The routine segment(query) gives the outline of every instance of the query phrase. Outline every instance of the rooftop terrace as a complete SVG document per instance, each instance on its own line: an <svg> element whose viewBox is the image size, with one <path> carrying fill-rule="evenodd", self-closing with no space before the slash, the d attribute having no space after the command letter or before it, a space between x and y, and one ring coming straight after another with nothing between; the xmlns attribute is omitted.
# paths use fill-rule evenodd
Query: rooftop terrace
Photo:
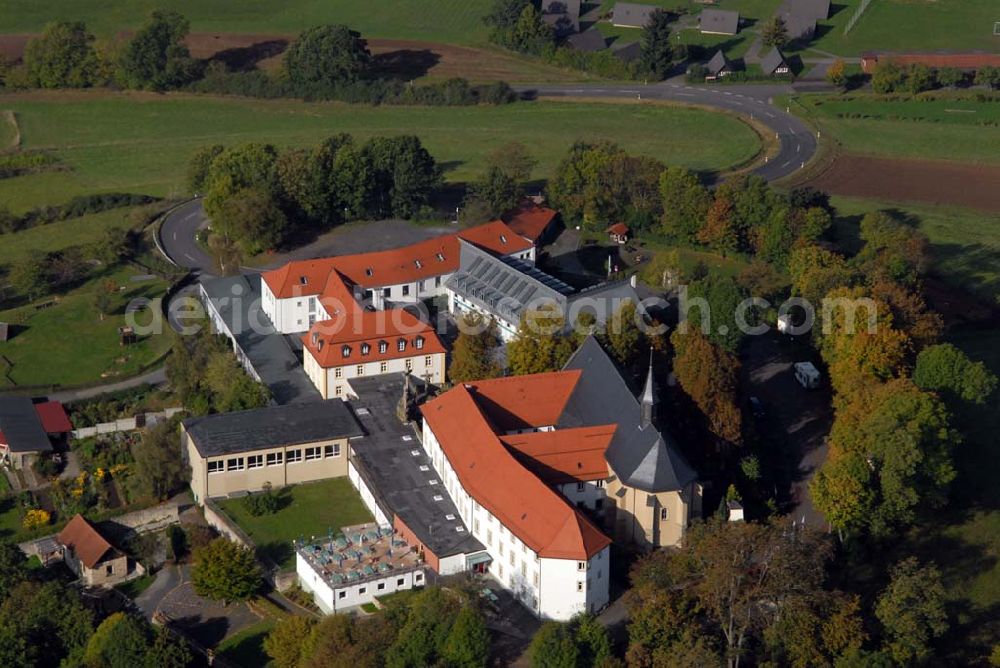
<svg viewBox="0 0 1000 668"><path fill-rule="evenodd" d="M356 584L384 577L389 574L413 570L422 564L420 557L406 542L394 536L393 530L379 528L375 523L341 528L341 533L309 541L295 541L295 549L326 582L334 588L348 584Z"/></svg>

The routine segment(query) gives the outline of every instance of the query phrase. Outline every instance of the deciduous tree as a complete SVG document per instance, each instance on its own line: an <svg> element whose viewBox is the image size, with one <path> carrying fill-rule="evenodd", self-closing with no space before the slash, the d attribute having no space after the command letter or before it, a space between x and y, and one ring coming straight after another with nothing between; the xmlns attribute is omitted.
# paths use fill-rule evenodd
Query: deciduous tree
<svg viewBox="0 0 1000 668"><path fill-rule="evenodd" d="M197 62L191 56L184 42L190 28L188 20L176 11L168 10L154 10L147 21L122 50L119 65L120 78L126 87L138 89L163 90L178 87L194 79L198 72Z"/></svg>
<svg viewBox="0 0 1000 668"><path fill-rule="evenodd" d="M998 381L996 376L986 366L983 362L974 362L963 352L952 344L946 343L927 347L918 354L912 380L922 389L928 390L959 398L965 401L982 405L996 389Z"/></svg>
<svg viewBox="0 0 1000 668"><path fill-rule="evenodd" d="M295 83L310 85L334 86L339 83L356 81L364 76L370 68L372 59L366 43L359 33L343 25L327 25L312 28L305 31L289 46L284 55L284 65L288 78Z"/></svg>
<svg viewBox="0 0 1000 668"><path fill-rule="evenodd" d="M845 71L845 65L844 61L840 59L836 59L828 68L825 75L826 81L831 85L840 88L844 88L847 83L847 79Z"/></svg>
<svg viewBox="0 0 1000 668"><path fill-rule="evenodd" d="M289 224L287 219L272 195L267 190L258 187L239 190L231 194L222 205L213 219L214 228L217 232L239 244L246 255L254 255L275 248L288 232Z"/></svg>
<svg viewBox="0 0 1000 668"><path fill-rule="evenodd" d="M675 350L674 371L681 386L705 415L711 432L721 439L731 443L741 443L742 417L737 401L737 392L740 364L738 358L714 344L697 329L690 328L686 334L677 329L670 338Z"/></svg>
<svg viewBox="0 0 1000 668"><path fill-rule="evenodd" d="M298 668L303 657L306 643L316 622L311 618L299 616L289 616L279 621L270 632L264 640L264 649L277 668Z"/></svg>
<svg viewBox="0 0 1000 668"><path fill-rule="evenodd" d="M23 61L32 85L43 88L87 87L94 83L97 69L97 59L93 45L94 36L88 32L83 22L57 22L47 24L40 36L29 41L25 49Z"/></svg>
<svg viewBox="0 0 1000 668"><path fill-rule="evenodd" d="M686 241L694 241L705 220L709 207L712 202L712 196L694 172L682 167L670 166L663 171L660 178L660 190L663 212L663 228L667 234Z"/></svg>
<svg viewBox="0 0 1000 668"><path fill-rule="evenodd" d="M189 468L185 463L180 440L178 420L172 419L160 423L142 432L142 440L131 450L135 461L135 484L141 493L152 499L163 499L179 489L189 479Z"/></svg>
<svg viewBox="0 0 1000 668"><path fill-rule="evenodd" d="M536 310L523 313L517 333L507 346L508 364L512 373L518 375L542 373L561 369L569 358L575 348L575 341L564 333L565 325L565 318L553 308L540 307Z"/></svg>
<svg viewBox="0 0 1000 668"><path fill-rule="evenodd" d="M788 43L789 39L787 26L784 19L780 16L775 16L765 22L761 31L761 36L763 43L767 46L782 48Z"/></svg>
<svg viewBox="0 0 1000 668"><path fill-rule="evenodd" d="M485 321L483 317L476 314L465 314L459 324L459 333L453 346L448 373L448 380L453 383L460 383L499 376L502 371L495 356L500 343L494 320Z"/></svg>
<svg viewBox="0 0 1000 668"><path fill-rule="evenodd" d="M895 566L891 573L891 581L876 603L875 612L888 637L888 649L893 659L903 665L920 662L932 656L932 640L948 631L947 615L945 609L945 591L939 570L932 564L921 566L915 557L909 557Z"/></svg>
<svg viewBox="0 0 1000 668"><path fill-rule="evenodd" d="M490 153L486 160L487 167L494 167L498 168L518 184L523 184L529 180L534 169L538 162L531 154L527 146L523 142L515 141L501 146Z"/></svg>
<svg viewBox="0 0 1000 668"><path fill-rule="evenodd" d="M263 583L263 576L252 550L242 546L225 538L217 538L207 545L194 551L194 565L191 572L192 583L197 594L206 598L222 601L226 603L247 600L259 591Z"/></svg>

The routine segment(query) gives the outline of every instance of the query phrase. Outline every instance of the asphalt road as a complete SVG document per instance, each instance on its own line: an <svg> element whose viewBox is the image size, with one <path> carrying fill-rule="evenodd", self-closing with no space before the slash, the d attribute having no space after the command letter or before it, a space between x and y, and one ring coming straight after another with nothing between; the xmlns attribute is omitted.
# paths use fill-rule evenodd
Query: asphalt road
<svg viewBox="0 0 1000 668"><path fill-rule="evenodd" d="M546 85L518 88L522 92L527 92L541 97L588 97L618 99L643 99L666 100L717 108L751 117L773 131L780 141L780 152L753 171L769 181L787 176L802 168L813 156L817 148L816 137L802 121L771 103L773 97L794 91L790 86L734 85L691 85L673 82L648 85Z"/></svg>
<svg viewBox="0 0 1000 668"><path fill-rule="evenodd" d="M198 230L207 223L200 199L195 199L176 208L165 217L160 229L160 239L166 258L179 266L203 272L211 272L213 267L212 259L197 242L195 237Z"/></svg>

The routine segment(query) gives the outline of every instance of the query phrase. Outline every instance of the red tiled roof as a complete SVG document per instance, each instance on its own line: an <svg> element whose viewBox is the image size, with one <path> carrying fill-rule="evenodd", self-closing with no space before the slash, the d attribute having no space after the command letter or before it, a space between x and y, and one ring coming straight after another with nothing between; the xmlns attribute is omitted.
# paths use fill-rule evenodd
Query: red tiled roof
<svg viewBox="0 0 1000 668"><path fill-rule="evenodd" d="M57 434L66 433L72 431L72 425L61 403L57 401L48 401L41 403L35 404L35 408L45 432L49 434Z"/></svg>
<svg viewBox="0 0 1000 668"><path fill-rule="evenodd" d="M57 539L60 544L73 549L77 558L86 568L94 568L108 552L115 548L103 537L93 525L81 515L77 514L63 529L58 535Z"/></svg>
<svg viewBox="0 0 1000 668"><path fill-rule="evenodd" d="M293 261L276 270L264 272L263 279L278 298L321 294L332 271L336 270L352 283L365 288L370 288L414 282L456 271L459 265L459 237L493 253L504 255L525 251L532 247L530 243L516 234L503 221L494 221L465 230L429 239L396 249L302 261Z"/></svg>
<svg viewBox="0 0 1000 668"><path fill-rule="evenodd" d="M606 479L609 475L608 466L604 455L616 430L616 425L599 426L532 432L500 436L500 440L512 450L519 461L550 485Z"/></svg>
<svg viewBox="0 0 1000 668"><path fill-rule="evenodd" d="M623 223L619 222L609 227L606 231L610 234L621 236L627 235L629 232L628 226Z"/></svg>
<svg viewBox="0 0 1000 668"><path fill-rule="evenodd" d="M478 401L478 390L459 385L422 406L421 410L466 491L495 516L522 541L544 558L586 560L609 545L611 541L590 521L559 494L519 462L503 444L491 428Z"/></svg>
<svg viewBox="0 0 1000 668"><path fill-rule="evenodd" d="M359 309L347 318L319 322L314 324L302 338L304 347L323 368L433 354L446 352L443 344L432 328L404 309L393 309L382 311L364 311ZM404 351L399 350L400 338L405 342ZM380 345L384 342L386 349L384 353L379 353ZM343 356L344 345L349 347L348 356ZM418 337L424 339L421 347L417 348ZM368 345L368 353L363 355L363 348Z"/></svg>
<svg viewBox="0 0 1000 668"><path fill-rule="evenodd" d="M563 411L572 392L582 373L579 369L566 371L474 381L473 385L479 405L499 432L505 432L530 428L538 428L555 425Z"/></svg>
<svg viewBox="0 0 1000 668"><path fill-rule="evenodd" d="M545 231L558 215L558 211L532 203L527 203L504 215L503 219L512 230L521 236L536 243Z"/></svg>

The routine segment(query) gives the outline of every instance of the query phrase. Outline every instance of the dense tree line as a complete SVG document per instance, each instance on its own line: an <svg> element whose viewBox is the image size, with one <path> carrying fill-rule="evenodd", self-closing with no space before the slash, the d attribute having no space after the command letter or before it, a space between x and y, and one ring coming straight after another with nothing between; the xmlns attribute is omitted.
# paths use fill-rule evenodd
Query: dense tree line
<svg viewBox="0 0 1000 668"><path fill-rule="evenodd" d="M213 232L235 242L247 253L251 254L275 247L295 228L327 229L346 220L390 217L411 218L422 211L441 182L440 168L416 136L374 137L359 146L349 135L341 134L327 139L313 148L278 151L273 145L254 143L227 148L211 146L198 150L189 162L188 185L192 192L204 193L206 210L213 219Z"/></svg>
<svg viewBox="0 0 1000 668"><path fill-rule="evenodd" d="M871 83L873 91L880 94L899 93L907 93L913 95L927 91L945 87L963 87L973 84L992 89L1000 88L1000 68L989 66L980 67L974 73L955 68L935 68L919 63L900 65L890 59L878 64L871 77ZM832 82L842 86L842 82Z"/></svg>
<svg viewBox="0 0 1000 668"><path fill-rule="evenodd" d="M517 97L505 83L474 85L463 79L416 86L381 74L374 66L374 60L361 34L342 25L325 25L306 30L292 42L285 53L283 70L277 75L262 71L230 72L224 62L217 60L203 61L193 58L184 42L190 30L189 20L174 10L154 10L141 28L128 40L97 40L81 21L48 23L42 34L27 44L22 65L0 73L0 85L12 88L81 88L93 86L112 86L140 90L164 91L185 88L199 92L272 98L285 97L383 104L469 105L509 103Z"/></svg>
<svg viewBox="0 0 1000 668"><path fill-rule="evenodd" d="M463 668L481 668L489 664L490 636L478 606L477 592L449 588L429 587L400 600L386 602L385 610L361 618L348 615L331 615L318 622L312 619L294 617L281 621L265 640L264 647L277 668L330 668L436 666Z"/></svg>

